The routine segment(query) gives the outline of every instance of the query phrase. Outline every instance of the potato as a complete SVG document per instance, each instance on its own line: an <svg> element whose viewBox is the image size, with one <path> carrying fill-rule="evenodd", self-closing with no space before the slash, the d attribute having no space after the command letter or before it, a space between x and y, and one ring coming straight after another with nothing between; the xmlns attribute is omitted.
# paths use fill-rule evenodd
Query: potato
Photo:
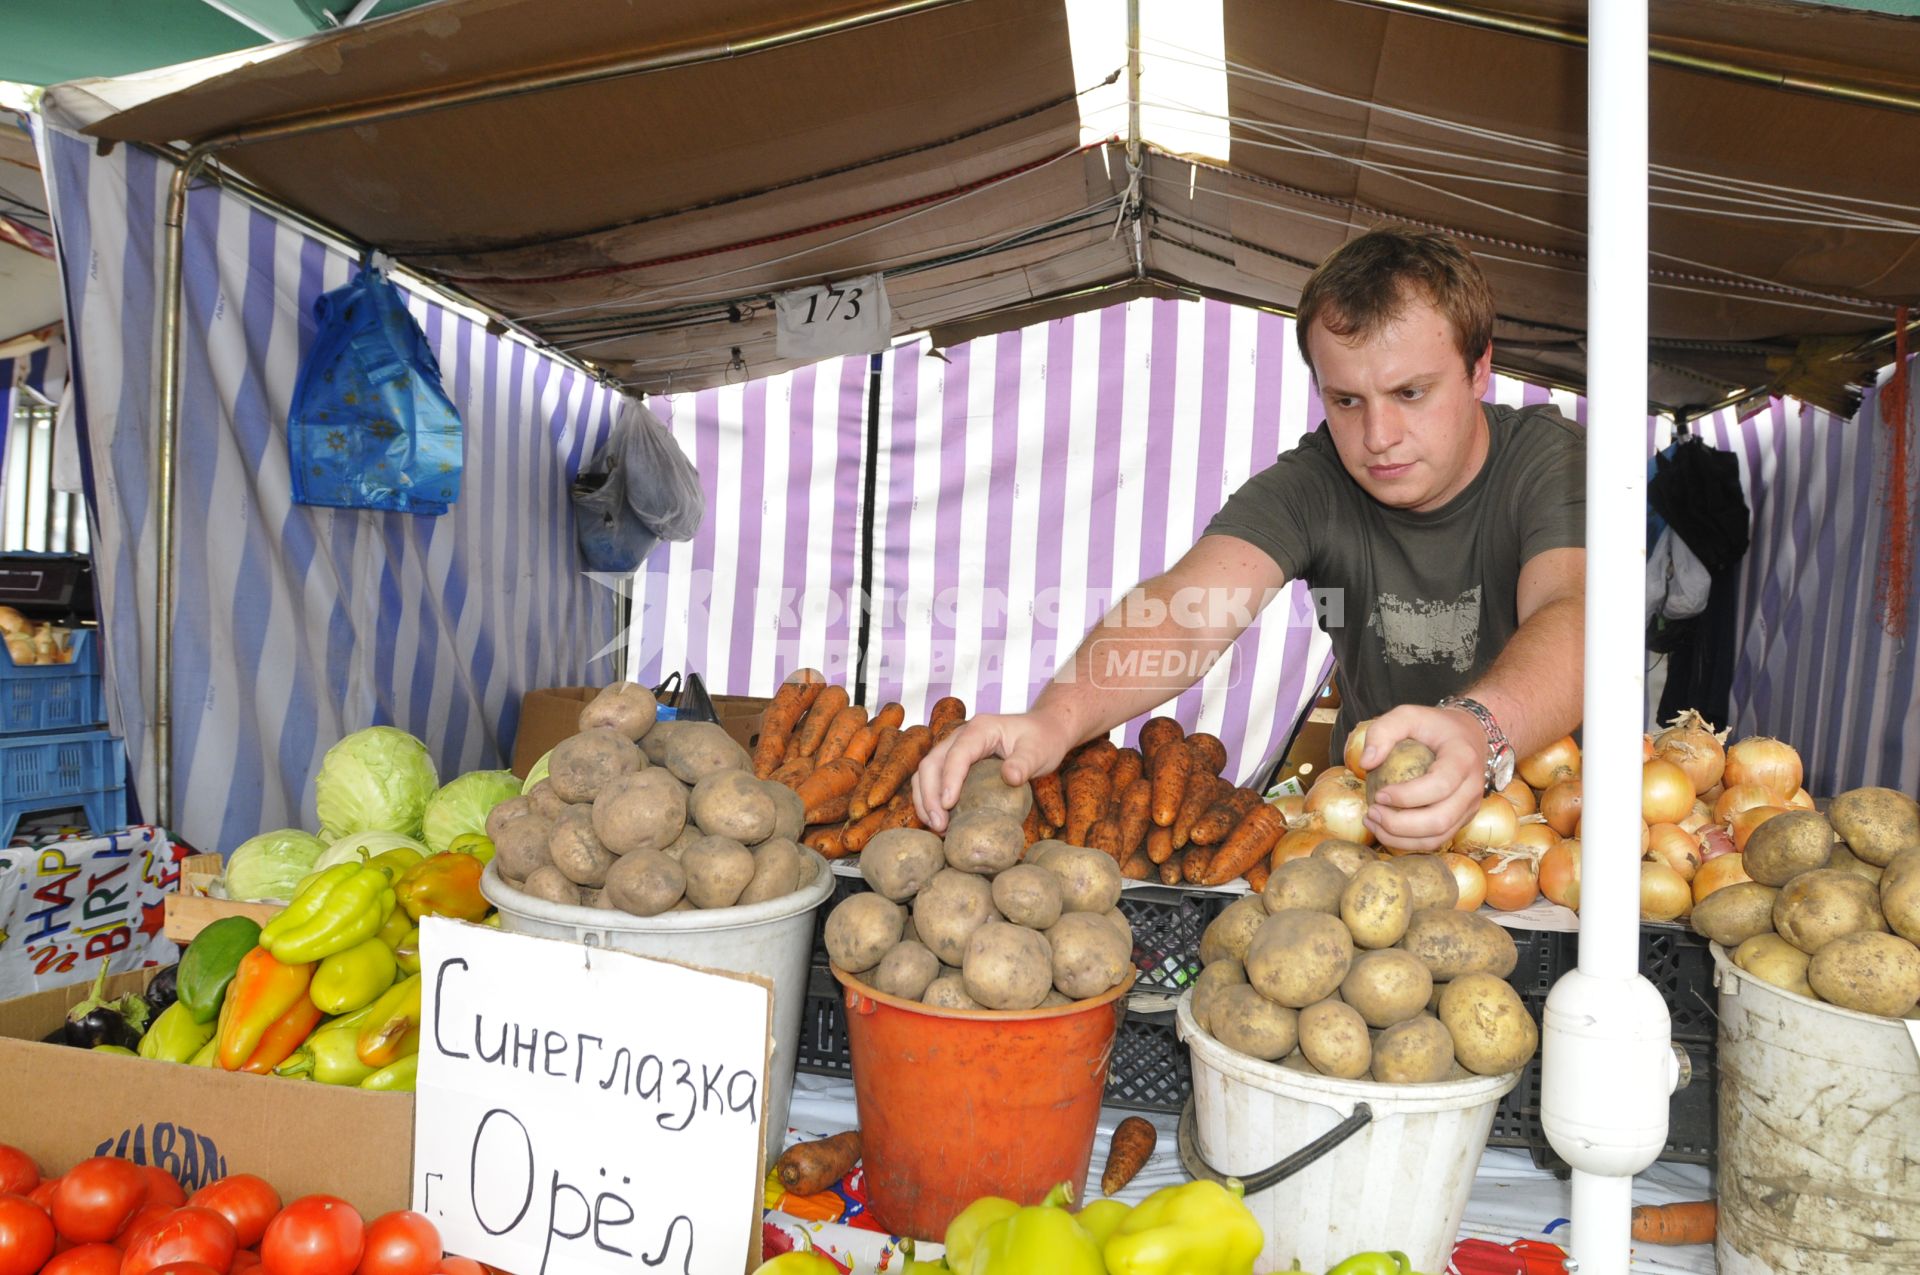
<svg viewBox="0 0 1920 1275"><path fill-rule="evenodd" d="M1052 951L1048 939L1035 931L1000 920L990 920L975 928L968 939L961 969L966 993L985 1008L1000 1010L1025 1010L1039 1007L1053 985Z"/></svg>
<svg viewBox="0 0 1920 1275"><path fill-rule="evenodd" d="M604 892L618 908L639 916L654 916L674 908L684 900L686 878L680 863L655 850L636 850L622 856L608 871Z"/></svg>
<svg viewBox="0 0 1920 1275"><path fill-rule="evenodd" d="M1302 909L1289 909L1271 916L1256 930L1243 960L1251 984L1278 1004L1297 1009L1327 998L1340 986L1350 967L1354 949L1348 929L1338 918Z"/></svg>
<svg viewBox="0 0 1920 1275"><path fill-rule="evenodd" d="M1061 879L1063 911L1105 912L1116 906L1122 890L1123 882L1118 863L1102 851L1059 843L1059 848L1050 852L1042 865Z"/></svg>
<svg viewBox="0 0 1920 1275"><path fill-rule="evenodd" d="M1406 738L1395 743L1385 759L1366 775L1365 792L1367 801L1371 806L1380 790L1424 775L1435 760L1433 752L1424 744L1412 738Z"/></svg>
<svg viewBox="0 0 1920 1275"><path fill-rule="evenodd" d="M1854 855L1868 864L1884 867L1902 852L1920 847L1920 803L1907 794L1887 788L1870 787L1848 791L1834 797L1826 814L1834 829L1847 843Z"/></svg>
<svg viewBox="0 0 1920 1275"><path fill-rule="evenodd" d="M904 939L891 947L866 980L876 990L908 1000L919 1000L940 972L940 962L925 946L917 942Z"/></svg>
<svg viewBox="0 0 1920 1275"><path fill-rule="evenodd" d="M602 845L593 830L591 806L568 806L562 817L553 823L548 845L551 861L560 873L576 885L598 888L604 885L607 872L617 858Z"/></svg>
<svg viewBox="0 0 1920 1275"><path fill-rule="evenodd" d="M1376 861L1357 870L1342 892L1340 916L1352 935L1354 943L1361 948L1378 949L1390 947L1400 941L1414 912L1409 879L1392 862Z"/></svg>
<svg viewBox="0 0 1920 1275"><path fill-rule="evenodd" d="M620 681L607 686L582 709L579 720L581 730L604 728L615 730L630 740L637 741L646 735L656 722L658 703L650 689L636 682Z"/></svg>
<svg viewBox="0 0 1920 1275"><path fill-rule="evenodd" d="M861 875L871 889L896 902L905 902L913 898L940 872L946 869L945 853L939 835L923 829L896 828L883 831L874 836L858 857Z"/></svg>
<svg viewBox="0 0 1920 1275"><path fill-rule="evenodd" d="M1777 888L1750 881L1744 881L1718 889L1695 905L1691 918L1692 927L1699 934L1730 949L1757 935L1770 932L1774 929L1773 913L1775 901L1780 892Z"/></svg>
<svg viewBox="0 0 1920 1275"><path fill-rule="evenodd" d="M1821 998L1841 1007L1888 1017L1904 1017L1920 999L1920 948L1902 937L1874 931L1861 931L1833 940L1812 956L1808 970L1808 983Z"/></svg>
<svg viewBox="0 0 1920 1275"><path fill-rule="evenodd" d="M1730 957L1739 968L1767 983L1809 998L1815 998L1815 994L1807 979L1810 956L1776 934L1768 932L1747 939L1734 948Z"/></svg>
<svg viewBox="0 0 1920 1275"><path fill-rule="evenodd" d="M662 766L666 765L667 750L674 736L690 724L674 720L658 721L639 742L642 751L651 765Z"/></svg>
<svg viewBox="0 0 1920 1275"><path fill-rule="evenodd" d="M931 982L921 998L922 1003L937 1008L961 1010L978 1010L985 1009L966 992L963 976L957 971L943 973Z"/></svg>
<svg viewBox="0 0 1920 1275"><path fill-rule="evenodd" d="M1517 965L1517 948L1509 931L1480 915L1448 909L1415 910L1400 945L1426 964L1435 981L1448 981L1470 973L1489 973L1505 979Z"/></svg>
<svg viewBox="0 0 1920 1275"><path fill-rule="evenodd" d="M1376 1081L1389 1084L1436 1083L1449 1079L1455 1062L1453 1042L1449 1031L1438 1018L1424 1014L1388 1028L1373 1040L1371 1073Z"/></svg>
<svg viewBox="0 0 1920 1275"><path fill-rule="evenodd" d="M583 887L580 891L583 906L600 909L611 910L620 910L604 889L592 889Z"/></svg>
<svg viewBox="0 0 1920 1275"><path fill-rule="evenodd" d="M1117 906L1099 914L1109 922L1131 947L1134 940L1132 924L1125 914Z"/></svg>
<svg viewBox="0 0 1920 1275"><path fill-rule="evenodd" d="M736 905L747 905L785 897L800 888L800 872L807 862L794 842L774 836L752 848L753 875L736 900Z"/></svg>
<svg viewBox="0 0 1920 1275"><path fill-rule="evenodd" d="M557 796L570 803L592 802L600 790L616 777L640 770L648 766L645 757L634 742L617 731L603 728L583 731L562 741L553 749L547 781Z"/></svg>
<svg viewBox="0 0 1920 1275"><path fill-rule="evenodd" d="M1450 982L1440 999L1439 1019L1452 1037L1455 1057L1465 1069L1479 1075L1501 1075L1517 1070L1534 1056L1539 1044L1539 1030L1514 988L1504 978L1486 974L1466 974Z"/></svg>
<svg viewBox="0 0 1920 1275"><path fill-rule="evenodd" d="M1224 958L1204 968L1193 984L1190 1008L1197 1023L1211 1034L1210 1017L1213 1007L1224 988L1247 983L1247 975L1241 962L1231 958Z"/></svg>
<svg viewBox="0 0 1920 1275"><path fill-rule="evenodd" d="M1125 982L1131 982L1135 974L1131 942L1120 938L1104 918L1096 913L1065 913L1044 933L1051 951L1052 985L1074 1000L1098 996Z"/></svg>
<svg viewBox="0 0 1920 1275"><path fill-rule="evenodd" d="M529 813L504 824L495 838L495 861L504 877L514 881L525 881L537 870L552 863L549 847L553 826L549 821Z"/></svg>
<svg viewBox="0 0 1920 1275"><path fill-rule="evenodd" d="M1211 1034L1226 1047L1265 1061L1275 1061L1292 1052L1298 1042L1297 1014L1294 1009L1281 1006L1263 996L1250 984L1235 984L1222 990L1211 1009Z"/></svg>
<svg viewBox="0 0 1920 1275"><path fill-rule="evenodd" d="M1400 948L1362 952L1353 961L1340 987L1341 998L1358 1012L1367 1025L1374 1028L1385 1028L1417 1016L1428 1009L1434 995L1434 983L1427 966L1418 958Z"/></svg>
<svg viewBox="0 0 1920 1275"><path fill-rule="evenodd" d="M1045 868L1034 864L1017 864L992 878L991 891L994 904L1009 922L1042 931L1050 929L1063 916L1062 895L1059 878ZM1105 924L1106 918L1099 913L1078 913L1096 919ZM1130 933L1125 940L1130 950Z"/></svg>
<svg viewBox="0 0 1920 1275"><path fill-rule="evenodd" d="M525 793L525 799L533 813L552 821L558 821L572 806L560 798L553 788L550 780L543 779Z"/></svg>
<svg viewBox="0 0 1920 1275"><path fill-rule="evenodd" d="M1775 816L1760 825L1749 838L1743 857L1746 872L1755 882L1781 887L1798 874L1823 867L1829 859L1834 839L1833 830L1826 817L1818 812L1801 810Z"/></svg>
<svg viewBox="0 0 1920 1275"><path fill-rule="evenodd" d="M1883 871L1879 901L1884 917L1893 931L1912 942L1920 942L1920 848L1903 852L1895 857Z"/></svg>
<svg viewBox="0 0 1920 1275"><path fill-rule="evenodd" d="M666 770L651 768L640 772L619 776L604 787L592 803L592 823L596 834L605 848L617 855L642 850L659 850L674 842L686 827L686 789Z"/></svg>
<svg viewBox="0 0 1920 1275"><path fill-rule="evenodd" d="M1252 938L1269 917L1260 896L1250 895L1235 900L1210 922L1202 933L1198 953L1203 966L1226 957L1244 961Z"/></svg>
<svg viewBox="0 0 1920 1275"><path fill-rule="evenodd" d="M943 867L914 899L914 920L919 940L946 964L958 967L963 965L970 936L981 924L1002 919L992 899L991 887L986 878Z"/></svg>
<svg viewBox="0 0 1920 1275"><path fill-rule="evenodd" d="M1050 838L1038 841L1028 847L1024 858L1025 862L1045 866L1045 860L1057 851L1068 848L1065 842Z"/></svg>
<svg viewBox="0 0 1920 1275"><path fill-rule="evenodd" d="M534 812L530 797L523 796L509 799L494 806L487 816L485 824L486 835L497 842L505 825L514 820Z"/></svg>
<svg viewBox="0 0 1920 1275"><path fill-rule="evenodd" d="M1310 856L1289 861L1272 871L1260 895L1269 914L1293 908L1298 908L1338 915L1341 897L1350 875L1329 860Z"/></svg>
<svg viewBox="0 0 1920 1275"><path fill-rule="evenodd" d="M983 811L1003 814L1017 822L1023 821L1032 805L1032 791L1028 784L1008 785L1000 778L1004 760L998 757L989 757L976 762L969 770L952 810L955 815Z"/></svg>
<svg viewBox="0 0 1920 1275"><path fill-rule="evenodd" d="M665 767L681 782L691 786L715 772L730 769L752 771L751 758L718 724L704 722L683 722L665 747Z"/></svg>
<svg viewBox="0 0 1920 1275"><path fill-rule="evenodd" d="M761 780L762 787L774 801L776 812L773 835L796 843L800 841L805 829L805 808L802 800L795 791L784 784Z"/></svg>
<svg viewBox="0 0 1920 1275"><path fill-rule="evenodd" d="M580 907L583 901L579 885L569 879L554 865L550 863L534 870L520 888L529 895L546 901Z"/></svg>
<svg viewBox="0 0 1920 1275"><path fill-rule="evenodd" d="M1366 1023L1354 1008L1337 999L1328 999L1300 1009L1297 1021L1300 1051L1318 1073L1345 1079L1360 1079L1366 1077L1371 1067L1371 1040Z"/></svg>
<svg viewBox="0 0 1920 1275"><path fill-rule="evenodd" d="M1836 841L1833 845L1826 867L1850 872L1878 886L1884 871L1882 867L1868 863L1854 855L1844 841Z"/></svg>
<svg viewBox="0 0 1920 1275"><path fill-rule="evenodd" d="M1341 871L1344 877L1350 878L1359 868L1367 864L1379 861L1379 854L1371 848L1354 842L1343 840L1324 841L1311 852L1308 858L1330 863Z"/></svg>
<svg viewBox="0 0 1920 1275"><path fill-rule="evenodd" d="M851 974L860 974L875 967L900 940L905 919L905 909L878 894L864 892L849 896L833 909L827 920L824 935L830 959L835 966Z"/></svg>
<svg viewBox="0 0 1920 1275"><path fill-rule="evenodd" d="M1279 1066L1309 1075L1318 1075L1322 1074L1305 1057L1298 1049L1297 1049L1277 1062Z"/></svg>
<svg viewBox="0 0 1920 1275"><path fill-rule="evenodd" d="M686 849L705 835L693 823L687 823L677 838L660 851L676 861L681 859Z"/></svg>
<svg viewBox="0 0 1920 1275"><path fill-rule="evenodd" d="M764 791L766 785L744 770L720 770L709 775L694 786L688 797L688 816L704 833L726 837L745 846L752 846L773 835L779 809L773 798Z"/></svg>
<svg viewBox="0 0 1920 1275"><path fill-rule="evenodd" d="M946 864L953 869L990 877L1020 862L1026 843L1020 822L995 810L981 810L954 816L946 831L943 845Z"/></svg>
<svg viewBox="0 0 1920 1275"><path fill-rule="evenodd" d="M713 835L703 835L683 851L679 862L686 876L686 897L701 909L733 907L753 877L756 866L752 851L731 838Z"/></svg>
<svg viewBox="0 0 1920 1275"><path fill-rule="evenodd" d="M1835 869L1822 868L1796 875L1780 890L1772 911L1773 928L1780 936L1810 955L1843 935L1863 931L1886 932L1887 924L1879 906L1878 892L1874 885L1851 873Z"/></svg>
<svg viewBox="0 0 1920 1275"><path fill-rule="evenodd" d="M1432 854L1396 856L1388 862L1406 876L1412 893L1413 910L1454 908L1459 900L1458 881L1443 860Z"/></svg>
<svg viewBox="0 0 1920 1275"><path fill-rule="evenodd" d="M1048 992L1041 1004L1041 1008L1050 1008L1073 1004L1073 1000L1055 989Z"/></svg>

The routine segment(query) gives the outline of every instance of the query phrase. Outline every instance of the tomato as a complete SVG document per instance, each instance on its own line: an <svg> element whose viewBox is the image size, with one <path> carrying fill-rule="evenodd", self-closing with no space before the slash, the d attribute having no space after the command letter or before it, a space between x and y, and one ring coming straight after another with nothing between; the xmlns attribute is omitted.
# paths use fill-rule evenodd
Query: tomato
<svg viewBox="0 0 1920 1275"><path fill-rule="evenodd" d="M11 1145L0 1144L0 1194L15 1194L27 1196L41 1183L41 1176L37 1165L31 1157Z"/></svg>
<svg viewBox="0 0 1920 1275"><path fill-rule="evenodd" d="M134 1247L159 1227L162 1221L173 1212L172 1208L163 1204L148 1204L141 1207L114 1238L112 1243L124 1252Z"/></svg>
<svg viewBox="0 0 1920 1275"><path fill-rule="evenodd" d="M327 1195L309 1195L293 1201L278 1214L268 1227L261 1243L262 1269L265 1275L353 1275L364 1250L365 1230L361 1216L343 1200Z"/></svg>
<svg viewBox="0 0 1920 1275"><path fill-rule="evenodd" d="M26 1197L13 1194L0 1194L0 1275L35 1275L53 1254L55 1242L54 1226L47 1214Z"/></svg>
<svg viewBox="0 0 1920 1275"><path fill-rule="evenodd" d="M44 1180L27 1195L30 1199L51 1215L53 1197L59 1186L61 1179L56 1177Z"/></svg>
<svg viewBox="0 0 1920 1275"><path fill-rule="evenodd" d="M246 1272L260 1270L261 1260L259 1253L252 1249L242 1249L237 1252L232 1266L229 1271L229 1275L245 1275Z"/></svg>
<svg viewBox="0 0 1920 1275"><path fill-rule="evenodd" d="M78 1246L58 1255L42 1269L41 1275L119 1275L123 1255L120 1249L110 1244L95 1243Z"/></svg>
<svg viewBox="0 0 1920 1275"><path fill-rule="evenodd" d="M228 1271L237 1247L233 1225L222 1215L205 1207L187 1206L171 1211L161 1223L137 1245L127 1247L121 1275L146 1275L172 1264L184 1262L202 1262L220 1271Z"/></svg>
<svg viewBox="0 0 1920 1275"><path fill-rule="evenodd" d="M440 1263L433 1268L429 1275L485 1275L485 1268L472 1259L461 1256L450 1255L443 1257Z"/></svg>
<svg viewBox="0 0 1920 1275"><path fill-rule="evenodd" d="M222 1275L220 1270L203 1262L193 1261L180 1261L169 1263L161 1267L154 1268L150 1275Z"/></svg>
<svg viewBox="0 0 1920 1275"><path fill-rule="evenodd" d="M156 1166L138 1166L149 1181L148 1202L162 1204L170 1209L181 1207L188 1202L185 1192L176 1178L170 1173Z"/></svg>
<svg viewBox="0 0 1920 1275"><path fill-rule="evenodd" d="M138 1166L116 1157L97 1156L81 1162L64 1175L52 1201L52 1218L59 1232L78 1243L111 1241L146 1201L149 1188L147 1179Z"/></svg>
<svg viewBox="0 0 1920 1275"><path fill-rule="evenodd" d="M441 1239L435 1225L422 1214L405 1209L382 1215L367 1227L364 1253L356 1275L429 1275L444 1256Z"/></svg>
<svg viewBox="0 0 1920 1275"><path fill-rule="evenodd" d="M252 1248L258 1245L269 1224L281 1209L282 1201L277 1191L262 1178L249 1174L233 1174L207 1185L194 1193L187 1204L213 1209L226 1217L236 1230L238 1244L243 1248Z"/></svg>

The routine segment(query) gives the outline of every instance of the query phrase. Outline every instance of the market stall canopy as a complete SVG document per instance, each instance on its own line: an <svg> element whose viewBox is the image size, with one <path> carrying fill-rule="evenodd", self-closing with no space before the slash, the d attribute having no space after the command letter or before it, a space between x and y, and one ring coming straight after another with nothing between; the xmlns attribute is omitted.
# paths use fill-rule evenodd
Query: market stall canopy
<svg viewBox="0 0 1920 1275"><path fill-rule="evenodd" d="M778 371L771 297L786 288L884 270L896 334L931 328L937 344L1147 292L1195 291L1264 306L1291 307L1312 264L1351 235L1383 221L1411 221L1459 232L1487 263L1502 309L1496 351L1505 369L1582 389L1585 297L1585 5L1577 0L1480 0L1472 7L1376 0L1224 0L1222 56L1144 41L1140 99L1155 98L1154 69L1197 61L1226 72L1231 153L1214 161L1146 147L1134 182L1123 139L1083 143L1078 101L1094 85L1074 71L1066 0L902 0L883 10L845 0L667 0L636 11L591 0L449 0L361 26L251 53L184 87L81 82L52 90L46 108L55 122L118 142L211 146L219 170L403 262L640 390L689 389ZM1782 0L1670 0L1653 8L1652 398L1681 411L1768 387L1846 408L1850 387L1886 355L1853 351L1889 332L1897 305L1920 297L1920 19ZM1094 9L1122 23L1122 5Z"/></svg>
<svg viewBox="0 0 1920 1275"><path fill-rule="evenodd" d="M11 348L16 338L40 335L61 321L62 309L59 274L54 254L45 190L35 150L22 116L0 109L0 353Z"/></svg>

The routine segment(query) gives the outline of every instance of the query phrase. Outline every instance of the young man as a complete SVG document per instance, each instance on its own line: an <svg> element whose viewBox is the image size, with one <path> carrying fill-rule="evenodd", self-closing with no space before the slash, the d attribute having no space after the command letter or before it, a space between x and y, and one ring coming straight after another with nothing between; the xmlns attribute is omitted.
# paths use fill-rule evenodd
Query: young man
<svg viewBox="0 0 1920 1275"><path fill-rule="evenodd" d="M1224 652L1246 626L1233 605L1194 605L1195 600L1253 589L1263 607L1292 578L1339 592L1343 623L1331 625L1342 704L1333 755L1356 723L1371 718L1362 765L1377 765L1401 738L1416 738L1436 753L1427 776L1381 791L1366 820L1380 842L1408 851L1438 850L1471 817L1485 791L1510 782L1514 761L1573 731L1581 715L1584 617L1584 432L1550 408L1507 409L1482 404L1490 374L1493 303L1486 281L1467 253L1441 235L1380 229L1353 240L1324 262L1302 291L1297 334L1326 413L1322 426L1235 492L1188 554L1103 620L1025 714L978 717L932 751L914 776L914 796L924 822L940 831L968 767L984 756L1004 757L1003 779L1016 785L1056 768L1068 749L1166 701L1167 685L1112 676L1116 653L1151 648ZM1127 618L1156 611L1166 617L1149 627Z"/></svg>

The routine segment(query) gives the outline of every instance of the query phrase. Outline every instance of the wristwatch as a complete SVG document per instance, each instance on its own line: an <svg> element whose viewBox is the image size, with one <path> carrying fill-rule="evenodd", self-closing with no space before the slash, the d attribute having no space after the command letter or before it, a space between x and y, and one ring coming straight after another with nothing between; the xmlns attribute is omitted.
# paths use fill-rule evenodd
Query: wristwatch
<svg viewBox="0 0 1920 1275"><path fill-rule="evenodd" d="M1459 709L1468 712L1478 720L1487 738L1486 786L1489 791L1500 791L1512 782L1516 764L1516 756L1504 733L1490 711L1483 705L1473 699L1457 696L1448 696L1439 701L1437 707L1444 709Z"/></svg>

